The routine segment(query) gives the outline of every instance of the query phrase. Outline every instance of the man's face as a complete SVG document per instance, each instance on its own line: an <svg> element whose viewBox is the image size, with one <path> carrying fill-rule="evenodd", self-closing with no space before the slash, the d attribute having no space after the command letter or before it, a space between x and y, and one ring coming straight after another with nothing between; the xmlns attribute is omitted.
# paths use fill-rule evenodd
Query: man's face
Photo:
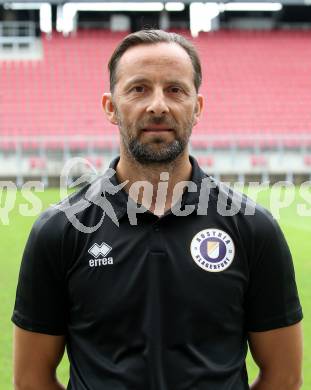
<svg viewBox="0 0 311 390"><path fill-rule="evenodd" d="M197 95L193 81L193 66L187 53L177 44L160 43L151 45L141 45L128 49L121 58L117 68L116 83L113 96L104 101L105 111L109 106L108 119L119 126L121 137L121 151L126 153L142 164L163 163L168 163L173 161L186 149L193 126L197 123L202 106L202 97Z"/></svg>

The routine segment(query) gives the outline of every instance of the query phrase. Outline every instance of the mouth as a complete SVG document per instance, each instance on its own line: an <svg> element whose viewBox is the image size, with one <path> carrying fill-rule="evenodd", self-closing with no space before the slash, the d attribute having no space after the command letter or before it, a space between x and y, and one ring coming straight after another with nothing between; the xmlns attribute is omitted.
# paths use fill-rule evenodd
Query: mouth
<svg viewBox="0 0 311 390"><path fill-rule="evenodd" d="M150 127L142 129L143 132L152 133L171 132L175 130L171 128L161 127L163 126L159 127L155 126L157 127Z"/></svg>

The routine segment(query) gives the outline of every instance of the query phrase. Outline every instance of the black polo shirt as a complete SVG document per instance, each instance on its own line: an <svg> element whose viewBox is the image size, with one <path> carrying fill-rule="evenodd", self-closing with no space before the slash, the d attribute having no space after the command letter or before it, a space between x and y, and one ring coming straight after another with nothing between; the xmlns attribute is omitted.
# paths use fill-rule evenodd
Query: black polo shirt
<svg viewBox="0 0 311 390"><path fill-rule="evenodd" d="M24 252L12 320L18 326L27 330L54 335L66 335L67 349L70 361L70 378L68 389L79 390L240 390L249 388L245 363L248 331L263 331L291 325L301 320L302 314L296 287L292 261L288 247L277 223L267 211L256 205L253 213L248 212L254 205L248 198L235 193L206 175L191 157L193 186L184 192L181 203L160 218L147 211L138 213L135 225L131 217L135 203L129 202L126 192L112 190L118 184L114 175L109 181L99 178L70 197L70 204L75 206L75 221L58 208L53 207L44 212L34 225ZM86 201L91 190L94 201Z"/></svg>

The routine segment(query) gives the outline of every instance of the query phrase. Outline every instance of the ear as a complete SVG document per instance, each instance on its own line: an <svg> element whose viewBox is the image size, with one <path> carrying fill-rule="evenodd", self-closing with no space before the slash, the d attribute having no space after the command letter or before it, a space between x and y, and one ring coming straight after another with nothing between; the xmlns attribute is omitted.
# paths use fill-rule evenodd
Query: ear
<svg viewBox="0 0 311 390"><path fill-rule="evenodd" d="M111 93L104 93L103 97L102 98L102 106L108 120L113 124L117 125L118 123L116 115L115 107L113 102Z"/></svg>
<svg viewBox="0 0 311 390"><path fill-rule="evenodd" d="M195 113L194 124L195 126L199 121L203 111L204 107L205 104L203 95L199 94L198 93L197 98Z"/></svg>

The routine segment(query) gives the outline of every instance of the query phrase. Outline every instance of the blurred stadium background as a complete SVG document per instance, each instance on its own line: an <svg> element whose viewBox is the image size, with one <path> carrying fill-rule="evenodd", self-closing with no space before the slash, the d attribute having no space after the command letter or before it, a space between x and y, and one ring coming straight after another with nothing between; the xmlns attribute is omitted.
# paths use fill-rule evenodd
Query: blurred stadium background
<svg viewBox="0 0 311 390"><path fill-rule="evenodd" d="M72 157L86 157L99 171L103 171L118 152L118 131L106 121L101 108L101 94L109 90L107 62L115 46L127 33L143 28L160 28L181 33L193 41L201 56L204 76L201 91L206 97L207 103L201 123L194 129L191 144L191 152L208 172L223 180L245 182L256 181L273 183L282 179L298 184L311 179L311 0L284 0L272 3L265 1L260 3L231 1L227 3L179 1L94 2L48 1L0 1L0 184L0 207L5 200L4 189L9 180L20 187L29 180L41 180L46 187L58 186L60 174L65 162ZM12 389L11 339L12 327L10 321L21 254L35 215L29 218L21 217L18 206L26 199L18 192L14 208L10 209L10 224L5 224L0 210L0 360L0 389ZM305 389L311 389L311 326L307 313L311 312L310 278L311 228L310 217L304 218L297 216L298 194L294 204L283 211L280 222L291 247L295 261L297 278L305 314ZM39 195L45 207L60 199L57 190L50 189ZM60 368L60 375L65 384L68 377L68 363L65 359ZM269 189L259 200L269 208ZM251 379L257 374L254 365L248 360Z"/></svg>
<svg viewBox="0 0 311 390"><path fill-rule="evenodd" d="M293 180L298 183L310 178L311 154L311 0L284 0L280 3L260 2L199 3L195 2L120 2L22 1L0 1L0 178L15 180L19 186L30 178L41 178L46 185L56 185L63 163L71 157L80 156L88 158L98 170L103 170L118 151L118 130L106 121L100 106L102 92L109 90L107 60L118 41L129 32L142 28L160 28L180 32L194 41L202 58L204 79L201 91L208 100L202 121L194 130L191 144L192 152L209 172L223 179L244 181L255 180Z"/></svg>

